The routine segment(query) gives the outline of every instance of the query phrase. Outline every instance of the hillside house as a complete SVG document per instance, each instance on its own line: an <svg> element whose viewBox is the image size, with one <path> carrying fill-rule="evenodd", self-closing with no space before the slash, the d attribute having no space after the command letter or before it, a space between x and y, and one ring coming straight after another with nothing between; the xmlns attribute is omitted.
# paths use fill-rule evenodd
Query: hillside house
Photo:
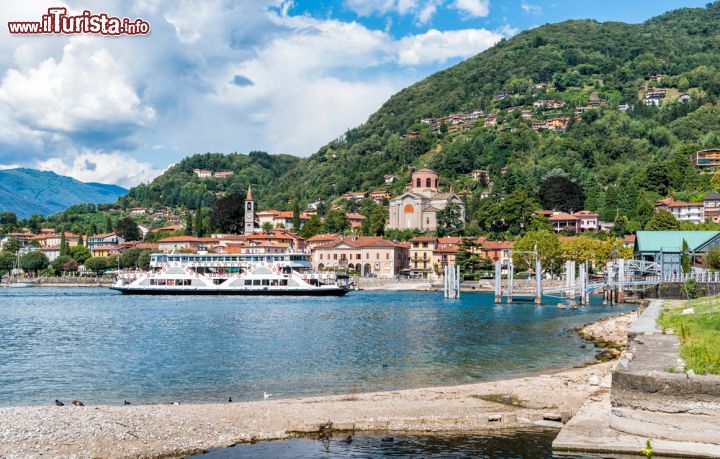
<svg viewBox="0 0 720 459"><path fill-rule="evenodd" d="M692 160L693 164L697 167L703 168L712 167L716 167L720 166L720 148L712 148L710 149L702 150L695 152L692 156Z"/></svg>
<svg viewBox="0 0 720 459"><path fill-rule="evenodd" d="M720 193L709 193L705 195L703 202L703 216L705 222L720 223Z"/></svg>
<svg viewBox="0 0 720 459"><path fill-rule="evenodd" d="M426 279L432 278L436 276L433 267L433 252L436 248L437 240L435 237L417 237L410 240L409 257L409 263L408 272L411 276Z"/></svg>
<svg viewBox="0 0 720 459"><path fill-rule="evenodd" d="M379 204L384 204L385 200L390 199L391 195L390 194L387 190L378 190L371 192L369 195L372 200Z"/></svg>
<svg viewBox="0 0 720 459"><path fill-rule="evenodd" d="M394 175L390 175L386 174L385 176L384 174L384 184L387 186L391 185L397 178L398 177Z"/></svg>
<svg viewBox="0 0 720 459"><path fill-rule="evenodd" d="M193 174L198 177L201 178L208 178L212 177L212 171L206 169L202 169L196 168L197 169L193 169Z"/></svg>
<svg viewBox="0 0 720 459"><path fill-rule="evenodd" d="M228 178L234 176L234 172L230 171L219 171L221 172L217 172L212 175L216 178L223 179Z"/></svg>

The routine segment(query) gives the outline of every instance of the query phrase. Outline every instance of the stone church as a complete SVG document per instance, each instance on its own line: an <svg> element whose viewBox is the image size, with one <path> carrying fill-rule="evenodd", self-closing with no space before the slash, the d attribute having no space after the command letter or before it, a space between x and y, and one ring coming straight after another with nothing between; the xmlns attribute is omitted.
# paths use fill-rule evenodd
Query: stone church
<svg viewBox="0 0 720 459"><path fill-rule="evenodd" d="M411 182L406 192L391 199L389 203L389 218L386 226L391 229L418 229L422 231L434 231L437 227L437 212L443 209L451 202L455 202L460 207L461 219L465 219L465 206L461 199L453 192L441 192L438 187L439 175L430 169L423 168L413 173L411 177Z"/></svg>

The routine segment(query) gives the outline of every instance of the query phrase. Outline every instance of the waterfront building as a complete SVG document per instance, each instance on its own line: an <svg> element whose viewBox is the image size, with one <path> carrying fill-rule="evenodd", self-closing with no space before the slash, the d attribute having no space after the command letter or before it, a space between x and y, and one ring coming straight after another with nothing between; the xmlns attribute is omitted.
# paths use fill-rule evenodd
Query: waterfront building
<svg viewBox="0 0 720 459"><path fill-rule="evenodd" d="M159 250L166 253L189 252L208 251L216 245L219 245L219 240L212 238L199 238L191 236L173 236L158 240L158 246Z"/></svg>
<svg viewBox="0 0 720 459"><path fill-rule="evenodd" d="M317 270L334 270L339 269L357 272L364 276L395 277L406 267L409 256L409 244L390 241L381 237L369 236L354 236L352 237L341 237L328 243L316 246L311 251L312 266Z"/></svg>
<svg viewBox="0 0 720 459"><path fill-rule="evenodd" d="M33 236L30 238L31 242L36 242L42 248L52 247L61 245L62 238L62 234L52 233L43 233L38 235ZM64 233L66 244L70 247L76 246L79 239L78 235L66 232Z"/></svg>
<svg viewBox="0 0 720 459"><path fill-rule="evenodd" d="M50 262L52 262L60 256L60 252L61 252L60 246L52 246L48 247L44 247L39 250L47 257Z"/></svg>
<svg viewBox="0 0 720 459"><path fill-rule="evenodd" d="M123 252L126 249L120 245L97 245L90 250L92 257L107 257L113 255L117 255Z"/></svg>
<svg viewBox="0 0 720 459"><path fill-rule="evenodd" d="M276 228L284 228L290 230L299 230L310 217L304 213L300 213L299 217L300 221L300 228L293 228L293 211L280 211L271 209L269 210L261 211L257 213L259 227L262 227L265 223L269 223Z"/></svg>
<svg viewBox="0 0 720 459"><path fill-rule="evenodd" d="M482 261L483 260L494 262L499 261L504 265L507 264L511 256L513 245L512 241L489 241L482 236L478 241Z"/></svg>
<svg viewBox="0 0 720 459"><path fill-rule="evenodd" d="M417 229L423 231L434 231L437 227L437 212L443 209L451 202L457 204L460 210L461 218L464 222L465 214L465 206L459 196L453 192L440 192L439 187L439 174L429 169L421 169L412 173L410 185L405 193L390 200L389 211L389 217L387 227L393 229Z"/></svg>
<svg viewBox="0 0 720 459"><path fill-rule="evenodd" d="M687 252L694 264L701 264L708 249L720 247L720 231L637 231L633 250L635 259L659 263L663 274L675 274L682 273L681 258L683 243L687 243Z"/></svg>
<svg viewBox="0 0 720 459"><path fill-rule="evenodd" d="M110 233L105 233L88 236L86 246L92 251L95 247L102 246L108 246L119 245L126 241L121 237L114 232Z"/></svg>
<svg viewBox="0 0 720 459"><path fill-rule="evenodd" d="M409 257L409 275L425 279L431 278L435 276L433 254L436 248L437 240L435 237L416 237L410 240Z"/></svg>

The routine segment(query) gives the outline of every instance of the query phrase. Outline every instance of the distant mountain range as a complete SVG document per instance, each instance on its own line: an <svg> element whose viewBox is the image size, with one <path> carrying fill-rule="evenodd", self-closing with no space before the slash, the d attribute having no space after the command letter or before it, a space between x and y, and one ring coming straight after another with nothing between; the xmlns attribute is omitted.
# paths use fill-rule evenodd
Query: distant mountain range
<svg viewBox="0 0 720 459"><path fill-rule="evenodd" d="M52 172L19 168L15 169L0 170L0 211L13 211L21 218L26 218L34 214L42 214L47 215L59 212L72 205L83 203L113 203L121 196L127 193L127 190L119 186L96 183L84 183L72 178L56 174Z"/></svg>

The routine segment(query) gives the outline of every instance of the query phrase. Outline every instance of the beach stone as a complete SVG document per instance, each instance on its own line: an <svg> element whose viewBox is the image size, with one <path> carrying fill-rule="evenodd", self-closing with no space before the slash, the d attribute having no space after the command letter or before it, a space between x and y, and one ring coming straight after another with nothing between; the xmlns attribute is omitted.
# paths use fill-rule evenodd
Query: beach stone
<svg viewBox="0 0 720 459"><path fill-rule="evenodd" d="M544 413L543 416L543 420L547 421L562 422L563 419L561 414L555 413Z"/></svg>
<svg viewBox="0 0 720 459"><path fill-rule="evenodd" d="M501 422L503 417L499 414L488 415L488 421L491 422Z"/></svg>
<svg viewBox="0 0 720 459"><path fill-rule="evenodd" d="M589 377L588 382L591 386L599 386L601 382L599 377L596 375L594 374Z"/></svg>

